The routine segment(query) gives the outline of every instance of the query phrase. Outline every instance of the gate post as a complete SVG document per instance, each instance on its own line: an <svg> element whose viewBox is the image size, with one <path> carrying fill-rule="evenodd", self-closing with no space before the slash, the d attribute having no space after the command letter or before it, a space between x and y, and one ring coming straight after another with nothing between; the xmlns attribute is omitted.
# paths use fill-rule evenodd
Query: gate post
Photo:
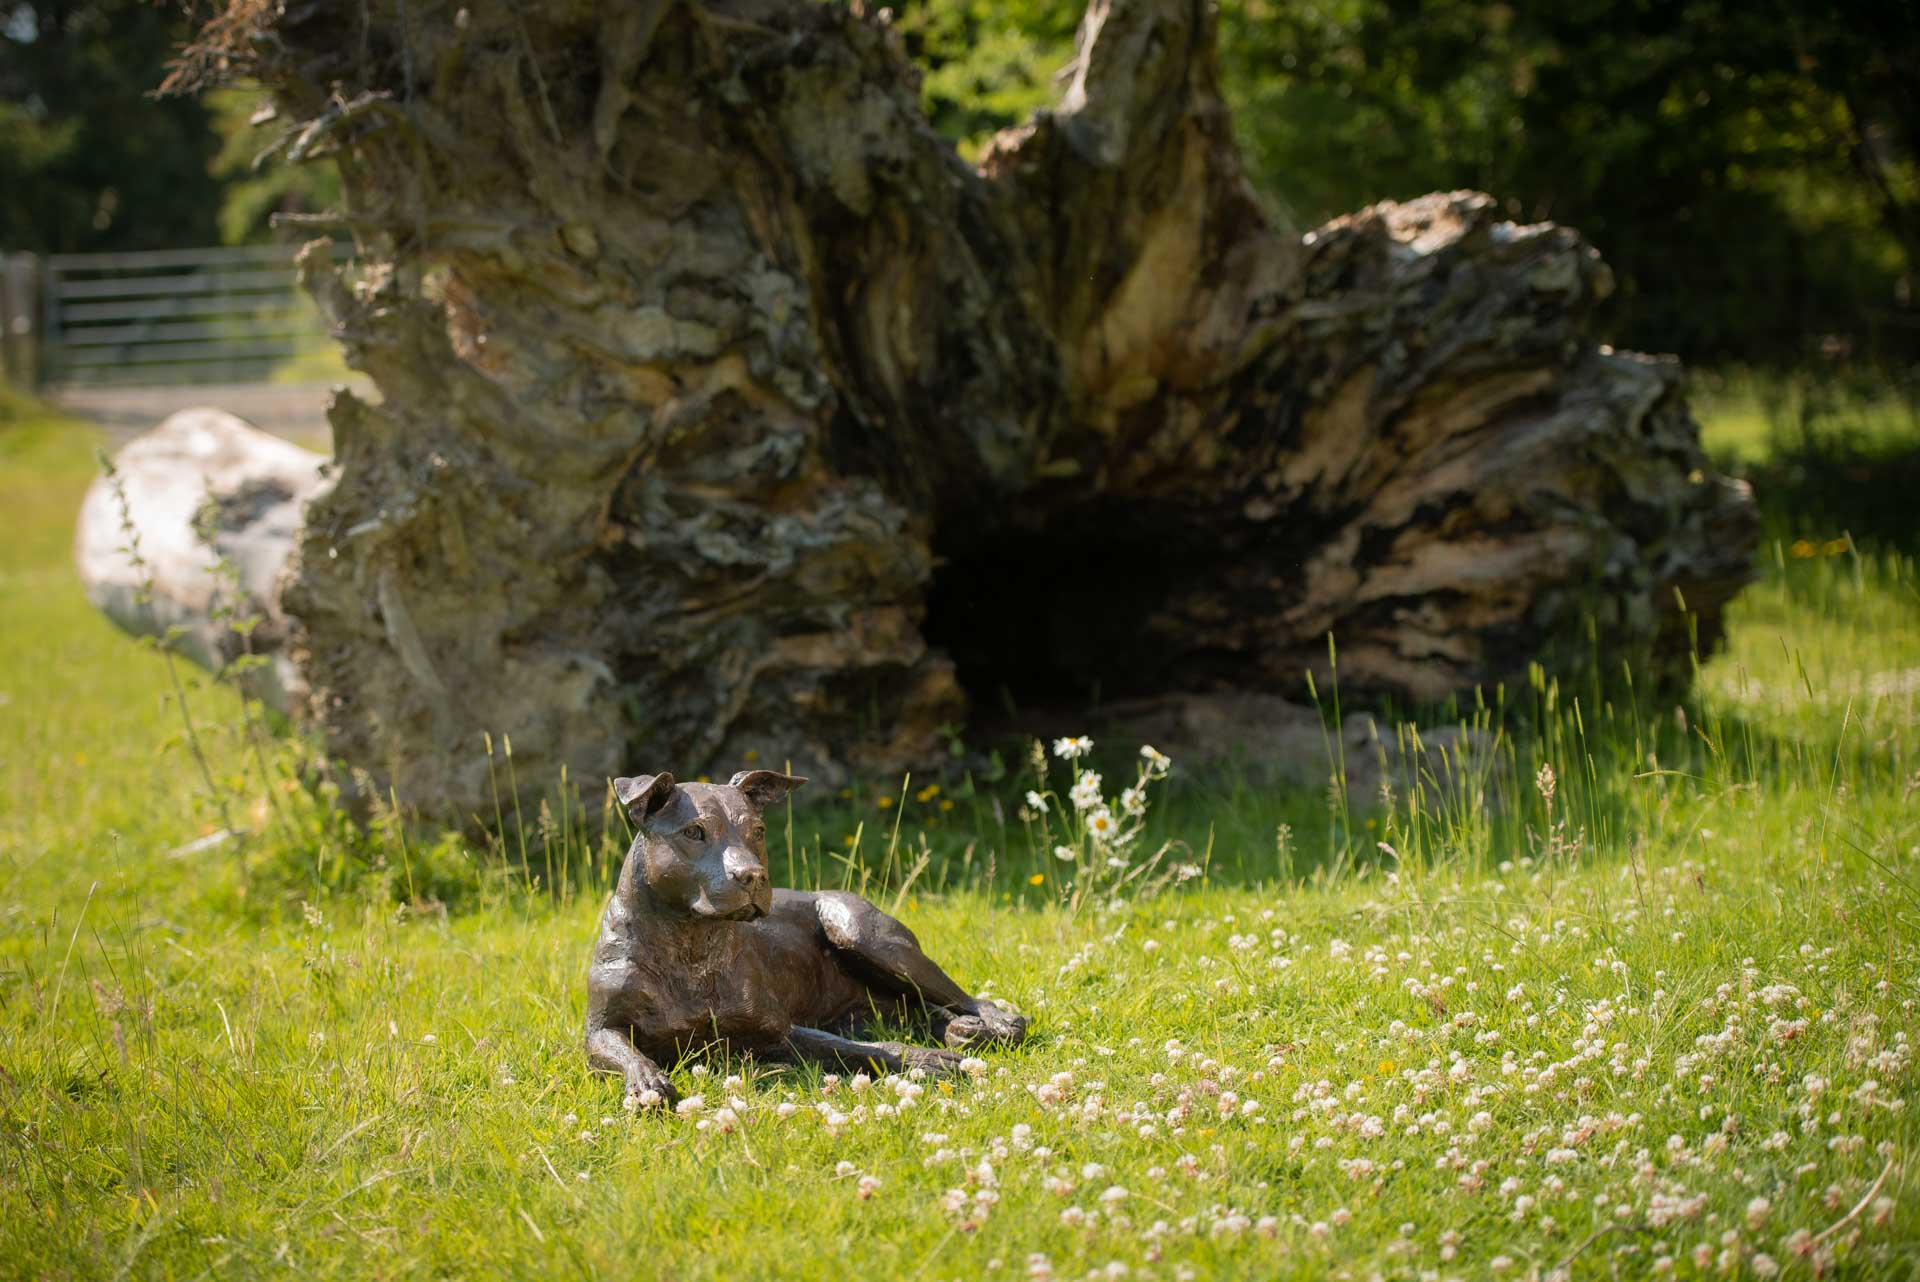
<svg viewBox="0 0 1920 1282"><path fill-rule="evenodd" d="M39 387L41 376L41 268L38 256L24 252L0 256L0 381L31 393Z"/></svg>

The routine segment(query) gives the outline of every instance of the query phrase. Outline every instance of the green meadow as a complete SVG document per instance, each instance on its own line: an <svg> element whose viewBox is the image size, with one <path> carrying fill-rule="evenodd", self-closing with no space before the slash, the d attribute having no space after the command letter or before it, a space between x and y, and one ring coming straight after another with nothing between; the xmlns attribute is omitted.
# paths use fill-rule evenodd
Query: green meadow
<svg viewBox="0 0 1920 1282"><path fill-rule="evenodd" d="M1084 758L1018 742L960 755L942 777L867 780L769 819L776 882L856 887L899 914L950 972L1031 1015L1033 1038L960 1080L846 1077L718 1058L674 1067L682 1112L630 1113L581 1055L586 949L626 838L598 780L484 818L493 836L434 832L383 806L350 820L304 745L207 675L118 633L86 603L70 566L71 519L94 470L95 432L18 400L0 412L0 1275L39 1278L415 1277L768 1278L1911 1278L1920 1273L1920 1015L1920 579L1909 475L1920 435L1903 411L1862 401L1856 415L1786 412L1761 388L1726 385L1704 399L1708 447L1755 478L1769 531L1755 579L1682 702L1637 689L1631 672L1489 692L1422 721L1467 728L1470 751L1429 750L1387 795L1357 795L1336 752L1318 788L1281 786L1249 764L1153 771L1137 744L1097 740ZM1102 805L1131 837L1117 847L1085 831ZM477 742L507 787L510 746ZM1316 691L1327 719L1349 715L1331 687Z"/></svg>

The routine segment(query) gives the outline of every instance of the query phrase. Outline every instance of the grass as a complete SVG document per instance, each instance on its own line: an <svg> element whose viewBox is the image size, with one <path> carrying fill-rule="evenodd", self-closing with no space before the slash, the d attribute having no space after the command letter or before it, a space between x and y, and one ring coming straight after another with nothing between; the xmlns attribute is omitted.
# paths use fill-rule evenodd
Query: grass
<svg viewBox="0 0 1920 1282"><path fill-rule="evenodd" d="M1702 426L1702 445L1718 458L1761 463L1791 451L1810 435L1819 441L1848 436L1870 444L1914 449L1920 434L1920 404L1903 395L1878 371L1817 370L1787 375L1744 369L1699 373L1692 391L1692 402Z"/></svg>
<svg viewBox="0 0 1920 1282"><path fill-rule="evenodd" d="M1882 376L1827 370L1796 376L1764 375L1746 371L1704 377L1694 402L1703 423L1702 442L1723 469L1750 479L1761 496L1767 536L1795 555L1809 558L1824 544L1846 535L1870 544L1920 555L1920 527L1912 519L1911 496L1920 485L1920 400L1910 382L1904 394Z"/></svg>
<svg viewBox="0 0 1920 1282"><path fill-rule="evenodd" d="M0 403L0 775L0 1274L25 1277L430 1276L888 1277L1549 1276L1913 1276L1920 1251L1913 1044L1920 984L1920 582L1906 550L1870 551L1774 509L1779 541L1685 705L1539 682L1459 712L1482 732L1489 801L1406 787L1388 805L1279 790L1240 770L1156 782L1134 860L1169 846L1153 877L1085 894L1093 859L1055 859L1067 768L1052 761L1048 830L1018 819L1032 766L854 789L772 826L776 876L861 887L898 910L947 968L1032 1014L1037 1036L969 1082L857 1084L745 1064L679 1065L674 1079L708 1107L687 1118L622 1114L617 1082L587 1075L580 1049L586 950L617 848L594 836L600 801L559 793L492 845L414 831L390 814L355 829L301 773L299 744L278 743L264 770L248 752L237 700L214 682L189 680L192 724L229 806L256 835L188 850L223 821L192 760L162 658L114 633L86 604L68 568L71 516L91 472L89 433L19 403ZM1100 745L1108 780L1133 778L1133 745Z"/></svg>

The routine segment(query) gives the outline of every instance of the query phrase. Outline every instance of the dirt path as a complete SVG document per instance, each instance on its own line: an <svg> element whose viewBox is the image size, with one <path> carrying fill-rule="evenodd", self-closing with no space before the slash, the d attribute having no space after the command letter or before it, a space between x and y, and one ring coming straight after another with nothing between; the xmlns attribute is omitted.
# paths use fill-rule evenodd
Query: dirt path
<svg viewBox="0 0 1920 1282"><path fill-rule="evenodd" d="M105 427L115 447L181 409L198 406L213 406L226 410L265 430L316 450L328 451L330 439L326 410L334 384L287 384L236 383L175 386L101 387L70 385L54 389L50 399L66 411ZM363 396L371 396L370 387L354 383L354 390Z"/></svg>

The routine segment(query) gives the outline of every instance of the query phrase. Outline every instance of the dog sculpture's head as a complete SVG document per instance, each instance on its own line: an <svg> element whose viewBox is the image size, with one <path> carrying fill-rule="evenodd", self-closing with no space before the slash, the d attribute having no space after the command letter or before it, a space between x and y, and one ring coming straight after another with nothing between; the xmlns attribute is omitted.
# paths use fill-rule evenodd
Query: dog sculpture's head
<svg viewBox="0 0 1920 1282"><path fill-rule="evenodd" d="M763 769L737 773L728 784L678 783L670 773L614 779L615 792L637 831L629 858L639 857L638 869L653 899L667 911L702 919L751 919L763 916L771 909L772 893L765 862L764 812L807 780Z"/></svg>

